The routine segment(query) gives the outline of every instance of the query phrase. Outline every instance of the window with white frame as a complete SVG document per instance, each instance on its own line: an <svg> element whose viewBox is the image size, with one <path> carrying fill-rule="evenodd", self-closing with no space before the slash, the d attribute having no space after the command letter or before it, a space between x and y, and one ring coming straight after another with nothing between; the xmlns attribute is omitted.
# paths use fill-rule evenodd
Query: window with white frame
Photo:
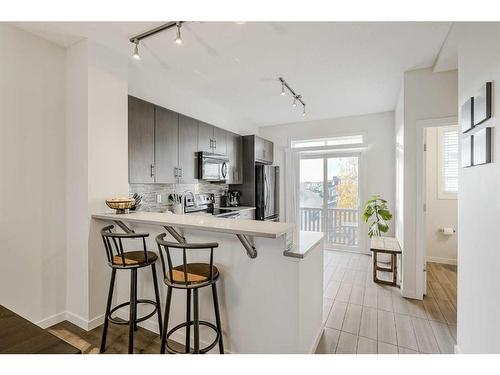
<svg viewBox="0 0 500 375"><path fill-rule="evenodd" d="M456 199L458 191L458 179L459 157L458 142L459 144L459 135L458 126L451 126L447 127L442 127L438 128L438 199Z"/></svg>
<svg viewBox="0 0 500 375"><path fill-rule="evenodd" d="M292 148L308 148L315 147L336 146L355 145L359 145L363 144L363 135L351 135L347 136L341 136L326 138L315 139L303 140L292 141Z"/></svg>

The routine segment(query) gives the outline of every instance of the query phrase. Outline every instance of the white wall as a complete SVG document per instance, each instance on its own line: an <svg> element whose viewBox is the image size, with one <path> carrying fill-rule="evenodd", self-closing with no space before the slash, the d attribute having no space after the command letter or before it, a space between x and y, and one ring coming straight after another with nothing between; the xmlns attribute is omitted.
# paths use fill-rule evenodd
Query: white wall
<svg viewBox="0 0 500 375"><path fill-rule="evenodd" d="M457 115L457 100L458 86L457 71L434 73L428 68L405 72L404 79L403 102L404 110L399 109L404 115L404 161L403 170L398 172L398 186L403 176L403 236L402 245L403 249L402 266L402 294L407 297L421 299L423 295L423 254L417 254L416 247L416 224L417 210L422 210L422 207L417 207L417 187L421 182L417 180L417 138L423 131L423 126L421 120L453 117ZM398 151L398 162L401 156ZM401 211L398 205L397 212ZM397 140L398 146L401 141ZM400 125L396 124L399 130Z"/></svg>
<svg viewBox="0 0 500 375"><path fill-rule="evenodd" d="M0 64L0 195L2 199L0 218L2 260L0 264L0 303L32 321L45 326L52 321L51 317L64 312L66 278L65 259L65 50L28 33L4 24L0 23L0 50L4 51Z"/></svg>
<svg viewBox="0 0 500 375"><path fill-rule="evenodd" d="M500 133L497 128L493 130L492 142L494 151L492 164L461 169L458 213L459 217L458 260L458 347L462 353L500 353L500 295L498 291L500 283L500 232L499 228L500 206L500 169L496 152L500 146ZM500 25L497 23L471 24L459 24L459 106L468 98L475 95L478 89L487 81L493 81L493 97L492 118L479 127L496 126L500 105L499 85L500 79Z"/></svg>
<svg viewBox="0 0 500 375"><path fill-rule="evenodd" d="M425 153L426 161L426 185L425 200L426 204L425 229L426 258L428 261L449 264L456 264L457 252L457 233L449 236L439 232L439 228L449 227L457 229L458 221L458 215L457 210L458 204L457 199L443 199L438 197L438 179L440 175L439 167L438 154L440 149L438 145L438 127L426 128L426 138L427 152Z"/></svg>
<svg viewBox="0 0 500 375"><path fill-rule="evenodd" d="M395 111L395 127L394 131L395 135L395 215L394 219L395 223L395 235L401 245L404 243L404 83L403 81L400 91Z"/></svg>
<svg viewBox="0 0 500 375"><path fill-rule="evenodd" d="M388 200L390 210L394 212L395 203L394 180L394 112L385 112L366 115L341 118L302 122L268 127L261 127L259 131L261 136L274 142L274 164L281 166L280 195L280 217L285 217L284 184L284 151L292 139L308 139L353 134L363 134L369 146L363 153L363 165L360 169L360 198L362 205L372 194L379 194ZM392 221L389 235L394 235L394 225Z"/></svg>
<svg viewBox="0 0 500 375"><path fill-rule="evenodd" d="M212 101L210 97L202 96L198 93L185 88L182 82L177 82L177 78L170 72L167 66L159 68L160 62L152 56L147 56L149 57L138 61L129 58L129 93L134 96L197 119L240 134L258 134L258 127L253 123L232 112L230 108L223 107L219 104ZM162 75L157 73L162 71L166 73Z"/></svg>
<svg viewBox="0 0 500 375"><path fill-rule="evenodd" d="M128 59L100 46L92 41L84 40L68 48L68 132L67 143L68 171L67 192L68 206L67 211L68 241L68 282L67 301L68 319L83 328L88 329L100 324L104 310L110 271L108 267L102 242L98 233L102 226L91 220L91 214L106 210L105 200L111 196L128 196L128 146L127 97L128 93L127 70Z"/></svg>

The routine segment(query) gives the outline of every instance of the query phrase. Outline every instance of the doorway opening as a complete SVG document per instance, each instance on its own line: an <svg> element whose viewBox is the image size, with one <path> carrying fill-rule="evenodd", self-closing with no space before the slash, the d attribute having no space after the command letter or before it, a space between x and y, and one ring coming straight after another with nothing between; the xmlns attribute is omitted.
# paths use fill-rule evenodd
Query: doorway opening
<svg viewBox="0 0 500 375"><path fill-rule="evenodd" d="M325 233L325 249L345 250L359 252L361 248L359 233L359 176L360 155L356 153L342 153L333 155L329 154L315 154L309 155L305 154L300 156L300 180L299 203L300 229L308 231L320 231Z"/></svg>
<svg viewBox="0 0 500 375"><path fill-rule="evenodd" d="M450 326L456 326L457 294L457 246L458 208L459 171L460 165L459 148L460 132L456 120L447 123L443 121L431 122L423 127L422 138L423 142L421 162L421 201L422 205L421 218L417 222L417 252L420 256L423 268L422 289L425 304L435 306L437 317Z"/></svg>

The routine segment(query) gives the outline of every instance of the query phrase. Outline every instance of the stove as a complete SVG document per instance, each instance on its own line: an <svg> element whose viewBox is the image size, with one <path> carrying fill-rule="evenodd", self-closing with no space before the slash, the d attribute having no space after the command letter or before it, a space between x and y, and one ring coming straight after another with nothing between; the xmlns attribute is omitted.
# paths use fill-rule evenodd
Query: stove
<svg viewBox="0 0 500 375"><path fill-rule="evenodd" d="M187 214L196 214L194 213L202 214L204 213L223 218L236 218L240 215L237 211L221 208L215 208L214 206L215 198L213 193L194 194L189 192L185 194L185 203L184 212Z"/></svg>

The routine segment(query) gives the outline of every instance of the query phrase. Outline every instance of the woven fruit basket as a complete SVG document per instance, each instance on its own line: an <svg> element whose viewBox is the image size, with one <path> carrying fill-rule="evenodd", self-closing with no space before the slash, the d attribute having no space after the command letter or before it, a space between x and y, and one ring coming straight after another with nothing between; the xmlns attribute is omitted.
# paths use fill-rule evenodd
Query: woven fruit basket
<svg viewBox="0 0 500 375"><path fill-rule="evenodd" d="M106 203L109 208L114 209L116 210L116 214L123 214L128 213L130 208L135 204L135 199L126 197L127 198L114 198L108 199L107 198Z"/></svg>

